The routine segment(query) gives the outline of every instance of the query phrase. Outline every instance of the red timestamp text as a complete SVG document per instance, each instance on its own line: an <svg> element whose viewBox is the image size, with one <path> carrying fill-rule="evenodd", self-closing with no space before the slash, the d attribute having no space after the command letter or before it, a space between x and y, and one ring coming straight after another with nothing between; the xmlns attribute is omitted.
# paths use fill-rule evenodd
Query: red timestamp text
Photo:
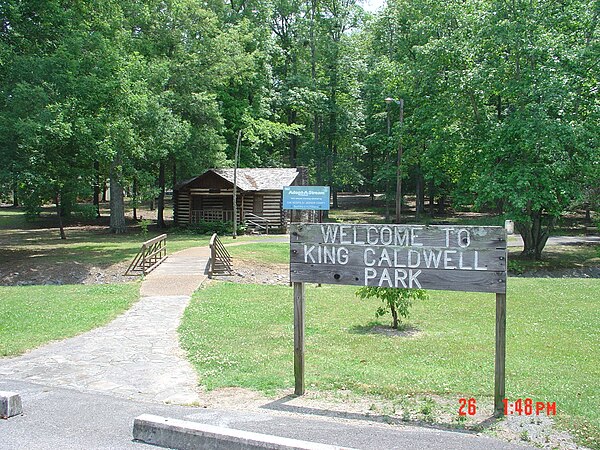
<svg viewBox="0 0 600 450"><path fill-rule="evenodd" d="M530 398L522 399L520 398L511 403L508 399L503 399L504 409L504 415L522 415L529 416L533 415L540 416L538 415L554 416L557 412L556 402L534 401Z"/></svg>
<svg viewBox="0 0 600 450"><path fill-rule="evenodd" d="M536 416L543 415L550 416L556 415L557 411L556 402L534 401L530 398L522 399L520 398L511 403L508 399L503 399L504 409L504 415L523 415L527 416L536 415ZM477 403L475 398L459 398L459 408L458 412L459 416L474 416L477 412Z"/></svg>
<svg viewBox="0 0 600 450"><path fill-rule="evenodd" d="M477 411L476 402L476 398L468 398L470 399L463 398L459 398L459 408L458 412L459 416L464 416L468 415L471 416L475 415Z"/></svg>

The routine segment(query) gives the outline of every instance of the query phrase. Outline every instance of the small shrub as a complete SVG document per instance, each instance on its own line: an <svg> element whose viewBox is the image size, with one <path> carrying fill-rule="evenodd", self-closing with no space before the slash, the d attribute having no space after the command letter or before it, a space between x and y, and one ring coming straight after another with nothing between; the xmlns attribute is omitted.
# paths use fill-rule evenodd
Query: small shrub
<svg viewBox="0 0 600 450"><path fill-rule="evenodd" d="M362 299L377 298L381 300L383 305L377 308L376 313L376 317L380 317L390 312L393 319L391 328L398 329L400 321L399 317L408 318L409 314L409 309L414 300L424 300L429 298L428 294L425 290L417 289L394 288L374 287L364 286L360 288L356 291L356 295Z"/></svg>
<svg viewBox="0 0 600 450"><path fill-rule="evenodd" d="M511 274L520 275L524 273L527 269L526 265L521 261L512 259L508 259L508 270Z"/></svg>
<svg viewBox="0 0 600 450"><path fill-rule="evenodd" d="M97 210L95 205L88 203L83 204L75 204L72 209L71 213L73 218L78 219L84 221L91 221L97 218Z"/></svg>
<svg viewBox="0 0 600 450"><path fill-rule="evenodd" d="M148 234L148 228L153 222L152 220L148 219L141 219L139 223L142 235L145 236Z"/></svg>
<svg viewBox="0 0 600 450"><path fill-rule="evenodd" d="M200 222L185 225L184 228L189 232L193 234L207 235L208 234L216 233L221 236L226 235L232 234L233 226L233 222L210 222L201 220ZM238 234L244 234L246 230L245 225L239 225L237 230Z"/></svg>

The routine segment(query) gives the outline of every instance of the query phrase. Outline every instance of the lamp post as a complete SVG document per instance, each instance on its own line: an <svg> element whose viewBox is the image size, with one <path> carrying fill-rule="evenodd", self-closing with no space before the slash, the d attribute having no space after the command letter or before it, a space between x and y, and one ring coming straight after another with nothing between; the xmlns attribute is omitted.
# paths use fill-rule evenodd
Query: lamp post
<svg viewBox="0 0 600 450"><path fill-rule="evenodd" d="M239 156L239 150L241 139L242 134L242 130L239 130L237 140L235 151L234 173L233 192L233 200L232 198L233 206L233 227L232 238L237 240L237 222L238 218L237 211L237 172Z"/></svg>
<svg viewBox="0 0 600 450"><path fill-rule="evenodd" d="M401 223L401 207L402 191L401 168L403 150L402 139L404 108L404 102L402 98L398 100L387 96L385 100L388 106L388 137L391 132L391 126L389 110L389 106L392 102L398 104L400 108L400 116L399 120L400 126L400 135L397 152L396 181L395 219L395 223Z"/></svg>

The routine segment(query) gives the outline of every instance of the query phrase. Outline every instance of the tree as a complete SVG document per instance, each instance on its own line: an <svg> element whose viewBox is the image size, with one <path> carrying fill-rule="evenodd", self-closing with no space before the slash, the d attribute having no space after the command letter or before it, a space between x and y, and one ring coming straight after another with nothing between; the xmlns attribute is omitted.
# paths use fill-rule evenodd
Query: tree
<svg viewBox="0 0 600 450"><path fill-rule="evenodd" d="M424 300L428 299L428 295L425 290L417 289L393 288L373 287L360 287L355 293L360 299L379 298L383 304L376 311L376 317L380 317L390 312L392 316L392 329L398 329L401 319L398 317L409 318L409 310L414 300Z"/></svg>
<svg viewBox="0 0 600 450"><path fill-rule="evenodd" d="M560 4L532 1L491 1L486 3L473 40L478 65L473 68L481 94L478 100L481 110L486 111L486 130L479 134L476 189L478 205L500 203L505 213L515 219L517 229L524 239L524 256L539 259L552 229L560 215L582 192L582 177L598 150L591 142L587 122L598 116L591 97L596 96L589 86L598 80L592 69L598 62L589 53L596 45L598 11L591 2L577 1Z"/></svg>

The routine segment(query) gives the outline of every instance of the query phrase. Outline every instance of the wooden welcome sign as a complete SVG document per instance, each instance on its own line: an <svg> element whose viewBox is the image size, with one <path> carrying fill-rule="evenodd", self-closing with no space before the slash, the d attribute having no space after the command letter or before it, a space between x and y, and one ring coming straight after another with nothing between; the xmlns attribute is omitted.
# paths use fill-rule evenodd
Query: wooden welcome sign
<svg viewBox="0 0 600 450"><path fill-rule="evenodd" d="M453 226L346 224L292 224L290 228L290 280L294 283L295 351L295 393L301 396L304 392L304 282L330 284L479 292L496 293L495 415L503 415L504 384L507 257L507 232L501 227Z"/></svg>

